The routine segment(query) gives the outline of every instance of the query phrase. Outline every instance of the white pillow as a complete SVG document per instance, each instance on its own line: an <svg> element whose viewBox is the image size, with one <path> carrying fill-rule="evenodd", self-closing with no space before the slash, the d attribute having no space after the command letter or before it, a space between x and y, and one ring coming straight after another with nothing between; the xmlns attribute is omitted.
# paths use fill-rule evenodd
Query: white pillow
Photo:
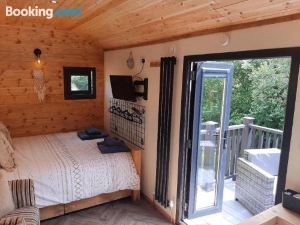
<svg viewBox="0 0 300 225"><path fill-rule="evenodd" d="M14 160L12 147L10 143L7 139L5 135L1 132L0 133L0 167L10 172L16 167Z"/></svg>
<svg viewBox="0 0 300 225"><path fill-rule="evenodd" d="M10 143L12 146L12 139L9 131L7 127L4 123L0 121L0 132L1 132L5 135L7 139Z"/></svg>
<svg viewBox="0 0 300 225"><path fill-rule="evenodd" d="M4 176L2 172L0 172L0 197L1 201L0 208L0 218L15 210L15 207L14 202L12 196L11 189L10 189L8 181L4 178Z"/></svg>

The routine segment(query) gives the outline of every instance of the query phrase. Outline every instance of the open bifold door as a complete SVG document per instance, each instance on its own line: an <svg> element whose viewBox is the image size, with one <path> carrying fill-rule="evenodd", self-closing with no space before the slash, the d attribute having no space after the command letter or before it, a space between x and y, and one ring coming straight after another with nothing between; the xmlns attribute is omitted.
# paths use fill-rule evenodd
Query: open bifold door
<svg viewBox="0 0 300 225"><path fill-rule="evenodd" d="M221 211L222 207L224 181L226 150L226 145L225 143L229 120L232 86L233 66L231 63L211 62L199 62L194 65L194 70L191 78L194 83L193 93L194 97L193 107L192 130L192 140L190 140L191 155L190 160L190 178L185 215L189 219Z"/></svg>

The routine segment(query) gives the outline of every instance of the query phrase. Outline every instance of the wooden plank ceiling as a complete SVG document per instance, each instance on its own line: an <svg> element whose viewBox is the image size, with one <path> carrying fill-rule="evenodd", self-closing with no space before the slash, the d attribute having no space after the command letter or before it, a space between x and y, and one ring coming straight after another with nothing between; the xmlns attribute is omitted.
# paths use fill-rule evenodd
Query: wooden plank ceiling
<svg viewBox="0 0 300 225"><path fill-rule="evenodd" d="M0 0L0 7L1 12L0 19L0 24L13 25L23 25L50 26L86 35L99 42L99 45L106 49L114 49L173 40L181 38L204 34L267 24L291 20L300 19L300 0L57 0L57 4L53 4L48 0ZM57 17L49 20L43 17L6 17L4 13L6 4L16 8L20 8L37 5L40 8L79 8L83 11L83 16L69 17Z"/></svg>

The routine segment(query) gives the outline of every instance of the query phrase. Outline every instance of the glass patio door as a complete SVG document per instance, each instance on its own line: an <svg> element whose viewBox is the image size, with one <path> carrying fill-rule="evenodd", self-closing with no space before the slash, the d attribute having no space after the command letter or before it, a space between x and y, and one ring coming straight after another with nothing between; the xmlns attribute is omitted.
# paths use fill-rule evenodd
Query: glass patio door
<svg viewBox="0 0 300 225"><path fill-rule="evenodd" d="M189 219L221 211L222 205L224 182L226 150L226 143L225 143L229 120L232 85L233 67L232 63L208 62L199 62L197 66L195 81L194 116L193 129L190 181L187 216Z"/></svg>

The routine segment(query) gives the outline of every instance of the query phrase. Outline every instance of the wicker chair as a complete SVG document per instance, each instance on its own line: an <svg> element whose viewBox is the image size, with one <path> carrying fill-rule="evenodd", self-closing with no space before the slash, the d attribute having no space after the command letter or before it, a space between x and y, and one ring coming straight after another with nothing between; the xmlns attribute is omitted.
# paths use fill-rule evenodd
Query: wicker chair
<svg viewBox="0 0 300 225"><path fill-rule="evenodd" d="M250 211L254 214L257 214L273 206L274 206L274 198L273 191L274 187L275 177L269 174L254 164L242 158L239 158L237 164L237 175L235 191L235 195L236 199Z"/></svg>
<svg viewBox="0 0 300 225"><path fill-rule="evenodd" d="M280 149L250 149L245 151L245 158L239 158L237 162L237 174L235 194L236 199L242 204L251 212L254 214L257 214L273 206L274 206L275 192L276 187L280 153Z"/></svg>
<svg viewBox="0 0 300 225"><path fill-rule="evenodd" d="M39 209L35 205L35 201L34 188L33 181L29 179L25 179L23 180L18 180L10 181L9 184L12 191L13 198L16 208L16 210L1 218L0 219L0 225L39 225L40 223Z"/></svg>
<svg viewBox="0 0 300 225"><path fill-rule="evenodd" d="M237 174L235 190L235 195L236 199L250 211L254 214L257 214L273 206L275 202L275 190L277 183L277 179L280 156L280 149L246 149L245 152L245 158L239 158L237 161L237 167L236 174Z"/></svg>

